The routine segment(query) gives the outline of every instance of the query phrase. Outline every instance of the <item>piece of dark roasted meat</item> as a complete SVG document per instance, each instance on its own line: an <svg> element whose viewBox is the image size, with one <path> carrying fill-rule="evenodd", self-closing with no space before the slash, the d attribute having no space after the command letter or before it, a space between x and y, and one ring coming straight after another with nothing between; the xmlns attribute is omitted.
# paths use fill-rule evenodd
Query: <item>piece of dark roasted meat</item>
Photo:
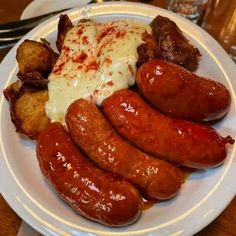
<svg viewBox="0 0 236 236"><path fill-rule="evenodd" d="M195 71L198 66L198 60L201 55L198 49L191 45L189 41L185 37L182 32L176 24L167 17L157 16L151 23L150 25L152 29L152 34L157 45L157 52L155 53L157 58L160 58L182 66L191 71Z"/></svg>

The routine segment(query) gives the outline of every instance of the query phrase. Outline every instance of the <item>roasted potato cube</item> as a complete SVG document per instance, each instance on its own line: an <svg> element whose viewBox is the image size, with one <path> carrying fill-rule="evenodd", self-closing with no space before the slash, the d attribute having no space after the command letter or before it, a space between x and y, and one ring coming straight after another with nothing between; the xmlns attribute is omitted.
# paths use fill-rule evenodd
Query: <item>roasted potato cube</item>
<svg viewBox="0 0 236 236"><path fill-rule="evenodd" d="M30 72L34 72L36 71L43 74L47 74L51 71L53 66L55 62L55 56L53 52L46 47L43 43L30 40L25 40L18 48L16 58L18 62L19 66L19 70L21 74L25 74Z"/></svg>
<svg viewBox="0 0 236 236"><path fill-rule="evenodd" d="M19 94L20 89L22 85L20 81L17 81L15 82L10 85L5 89L4 89L3 93L5 97L10 104L13 104L14 102L17 98Z"/></svg>
<svg viewBox="0 0 236 236"><path fill-rule="evenodd" d="M73 26L73 25L70 19L66 14L62 14L61 16L60 14L60 17L58 25L58 32L57 36L56 45L58 49L59 53L61 51L63 43L67 33Z"/></svg>
<svg viewBox="0 0 236 236"><path fill-rule="evenodd" d="M42 90L38 90L22 85L21 86L19 80L9 86L4 91L4 95L9 102L10 108L11 119L14 124L16 128L16 131L27 136L32 139L36 139L41 131L43 130L50 121L46 115L45 108L45 104L48 99L48 93L47 89Z"/></svg>
<svg viewBox="0 0 236 236"><path fill-rule="evenodd" d="M19 132L26 134L28 136L33 139L37 138L38 134L44 129L49 122L49 118L46 116L45 109L45 104L48 99L48 91L46 90L42 90L38 91L34 91L36 92L28 91L24 92L16 101L14 106L14 110L17 122L20 126Z"/></svg>

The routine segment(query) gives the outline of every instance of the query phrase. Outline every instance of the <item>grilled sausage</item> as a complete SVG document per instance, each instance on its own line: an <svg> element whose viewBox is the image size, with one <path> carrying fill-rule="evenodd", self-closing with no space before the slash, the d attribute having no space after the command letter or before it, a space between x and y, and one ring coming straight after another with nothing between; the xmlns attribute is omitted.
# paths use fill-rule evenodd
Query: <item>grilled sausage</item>
<svg viewBox="0 0 236 236"><path fill-rule="evenodd" d="M138 87L146 98L161 111L172 116L196 121L213 120L221 118L229 111L231 98L229 92L224 85L218 82L198 76L188 71L181 67L171 63L160 60L151 60L140 67L137 73L136 80Z"/></svg>
<svg viewBox="0 0 236 236"><path fill-rule="evenodd" d="M66 121L69 132L73 140L99 167L112 172L127 179L129 181L134 184L148 197L162 200L170 198L177 194L183 181L183 174L178 168L171 164L164 161L153 158L142 152L121 138L110 125L99 110L92 102L80 99L70 105L67 112Z"/></svg>
<svg viewBox="0 0 236 236"><path fill-rule="evenodd" d="M85 217L108 226L120 226L129 224L135 221L139 217L141 210L141 198L136 188L126 181L115 176L110 173L102 171L96 167L82 155L70 138L68 134L60 123L50 123L47 127L41 134L37 142L37 156L42 172L49 181L59 195L80 214Z"/></svg>
<svg viewBox="0 0 236 236"><path fill-rule="evenodd" d="M171 118L161 113L154 109L148 104L136 93L130 90L121 90L108 97L102 104L104 113L119 133L124 137L146 152L158 157L189 167L196 168L205 168L214 167L221 164L226 159L226 150L225 145L228 143L234 143L234 140L230 137L222 138L213 128L179 119Z"/></svg>

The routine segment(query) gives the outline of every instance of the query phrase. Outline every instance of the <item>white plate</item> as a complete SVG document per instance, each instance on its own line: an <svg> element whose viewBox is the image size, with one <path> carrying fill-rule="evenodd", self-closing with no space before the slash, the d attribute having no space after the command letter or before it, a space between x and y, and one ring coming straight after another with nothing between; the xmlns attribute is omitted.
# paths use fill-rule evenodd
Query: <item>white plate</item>
<svg viewBox="0 0 236 236"><path fill-rule="evenodd" d="M235 195L236 185L236 161L235 156L236 144L229 149L227 161L221 167L205 171L196 172L189 177L178 196L170 201L159 203L144 212L137 223L123 228L109 228L85 219L77 214L57 196L41 174L35 155L35 146L33 142L23 139L15 133L15 129L10 120L9 105L2 96L1 105L1 131L0 189L3 196L14 210L30 225L42 233L48 235L153 235L157 236L172 235L192 235L210 223L226 206ZM232 97L232 104L229 114L214 127L224 136L229 135L236 139L236 125L235 90L236 86L235 73L235 66L228 56L215 40L200 28L181 17L165 10L147 5L130 3L108 3L106 4L89 5L85 7L72 10L67 12L73 21L86 16L102 21L121 18L128 18L137 19L148 23L158 14L168 17L176 22L193 44L199 48L202 56L197 74L211 77L225 84L230 90ZM43 37L52 42L54 47L58 17L56 16L40 25L28 34L10 51L0 66L1 79L0 84L2 89L15 80L18 69L15 58L17 46L26 38L37 40Z"/></svg>
<svg viewBox="0 0 236 236"><path fill-rule="evenodd" d="M28 5L27 6L22 13L20 19L25 19L41 15L49 13L54 11L66 9L71 8L80 7L85 5L92 1L90 0L34 0Z"/></svg>

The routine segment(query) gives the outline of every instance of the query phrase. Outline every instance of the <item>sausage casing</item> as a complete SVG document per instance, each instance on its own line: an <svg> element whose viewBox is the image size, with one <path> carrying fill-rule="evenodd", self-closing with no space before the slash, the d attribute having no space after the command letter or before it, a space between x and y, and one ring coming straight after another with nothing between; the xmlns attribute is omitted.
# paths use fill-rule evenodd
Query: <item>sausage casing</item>
<svg viewBox="0 0 236 236"><path fill-rule="evenodd" d="M150 61L142 65L137 72L136 81L139 88L144 96L156 107L163 112L172 116L197 121L205 121L218 119L224 116L229 111L231 99L230 93L225 86L218 82L198 76L175 64L159 60L150 60Z"/></svg>
<svg viewBox="0 0 236 236"><path fill-rule="evenodd" d="M100 167L123 177L135 185L148 197L158 199L168 199L176 195L183 182L183 174L177 167L167 162L153 158L136 148L126 141L121 138L115 131L95 105L90 101L79 99L72 103L68 109L66 117L66 121L69 132L74 142Z"/></svg>
<svg viewBox="0 0 236 236"><path fill-rule="evenodd" d="M230 137L222 138L213 128L183 120L169 117L159 112L153 108L147 103L137 94L130 90L120 90L109 97L102 103L103 111L106 116L111 122L118 132L124 137L146 152L169 161L177 163L188 167L197 168L205 168L214 167L222 163L226 157L226 149L225 145L228 143L232 143L235 141Z"/></svg>
<svg viewBox="0 0 236 236"><path fill-rule="evenodd" d="M141 210L141 198L136 188L126 181L115 176L110 173L102 171L96 167L82 155L70 138L67 132L60 123L50 123L47 127L40 135L37 144L37 156L41 170L59 195L80 214L85 217L108 226L120 226L129 224L135 221L139 217Z"/></svg>

